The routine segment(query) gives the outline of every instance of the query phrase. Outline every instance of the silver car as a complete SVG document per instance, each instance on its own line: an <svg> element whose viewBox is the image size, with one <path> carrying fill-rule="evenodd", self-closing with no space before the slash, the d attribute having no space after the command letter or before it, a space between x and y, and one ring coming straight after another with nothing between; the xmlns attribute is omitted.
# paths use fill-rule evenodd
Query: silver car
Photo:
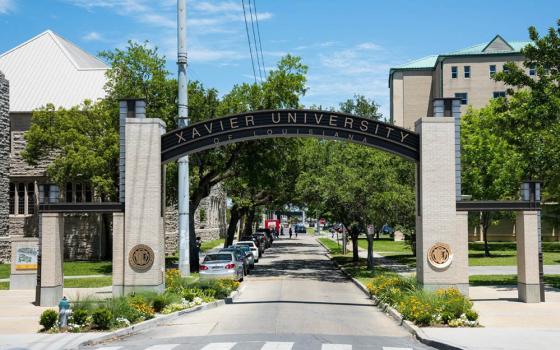
<svg viewBox="0 0 560 350"><path fill-rule="evenodd" d="M222 278L233 279L239 281L243 281L244 271L243 263L236 260L233 252L220 252L216 253L210 253L206 255L199 269L200 280L217 279Z"/></svg>

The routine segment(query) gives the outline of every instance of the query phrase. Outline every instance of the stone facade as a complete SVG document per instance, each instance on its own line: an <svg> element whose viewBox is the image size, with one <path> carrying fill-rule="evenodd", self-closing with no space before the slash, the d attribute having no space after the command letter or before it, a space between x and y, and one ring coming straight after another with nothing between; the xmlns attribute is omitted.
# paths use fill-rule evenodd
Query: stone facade
<svg viewBox="0 0 560 350"><path fill-rule="evenodd" d="M196 235L201 237L203 242L220 238L224 238L227 230L226 215L226 193L221 185L216 185L210 190L210 195L202 200L195 214L195 227ZM165 249L166 255L174 255L178 250L178 241L179 237L177 224L178 222L178 211L176 205L166 207L165 218Z"/></svg>
<svg viewBox="0 0 560 350"><path fill-rule="evenodd" d="M11 252L11 245L8 238L9 232L9 153L10 147L9 122L9 83L0 71L0 261L9 260Z"/></svg>

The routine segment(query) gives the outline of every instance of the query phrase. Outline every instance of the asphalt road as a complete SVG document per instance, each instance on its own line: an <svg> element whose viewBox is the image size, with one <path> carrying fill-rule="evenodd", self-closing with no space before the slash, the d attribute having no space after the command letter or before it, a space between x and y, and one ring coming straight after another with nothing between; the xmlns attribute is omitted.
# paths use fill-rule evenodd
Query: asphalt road
<svg viewBox="0 0 560 350"><path fill-rule="evenodd" d="M200 350L258 350L320 349L325 350L375 349L383 350L432 349L415 340L395 322L372 305L370 300L350 281L341 274L324 255L325 251L312 237L301 236L297 239L279 239L263 256L250 276L246 277L240 296L231 304L181 317L172 322L127 338L95 347L104 350L144 349L155 350Z"/></svg>

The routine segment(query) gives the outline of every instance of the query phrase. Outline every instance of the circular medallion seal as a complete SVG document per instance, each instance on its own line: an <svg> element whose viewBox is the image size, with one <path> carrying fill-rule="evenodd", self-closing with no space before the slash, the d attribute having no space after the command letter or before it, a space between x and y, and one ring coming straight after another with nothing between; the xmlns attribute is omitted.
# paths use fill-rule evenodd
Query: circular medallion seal
<svg viewBox="0 0 560 350"><path fill-rule="evenodd" d="M137 272L146 272L152 267L154 260L155 255L152 249L148 245L140 244L135 246L130 250L129 255L129 263L132 269Z"/></svg>
<svg viewBox="0 0 560 350"><path fill-rule="evenodd" d="M431 247L428 252L428 260L431 265L436 268L441 269L448 267L452 263L453 255L450 246L447 244L438 242Z"/></svg>

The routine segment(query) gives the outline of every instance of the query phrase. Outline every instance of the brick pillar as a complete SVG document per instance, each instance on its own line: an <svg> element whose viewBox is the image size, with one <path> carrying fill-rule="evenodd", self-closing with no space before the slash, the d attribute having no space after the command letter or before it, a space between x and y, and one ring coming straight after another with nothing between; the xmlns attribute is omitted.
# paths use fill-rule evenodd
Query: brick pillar
<svg viewBox="0 0 560 350"><path fill-rule="evenodd" d="M465 217L456 212L456 170L455 158L456 154L455 121L450 112L450 116L432 117L426 117L419 119L416 123L416 130L420 135L420 162L417 168L417 212L416 225L417 261L417 280L424 288L433 289L448 287L455 287L468 294L468 280L466 247Z"/></svg>
<svg viewBox="0 0 560 350"><path fill-rule="evenodd" d="M539 215L539 211L521 211L516 213L516 228L517 250L518 286L518 294L519 300L528 303L537 303L541 301L541 293L539 275L539 240L538 235Z"/></svg>
<svg viewBox="0 0 560 350"><path fill-rule="evenodd" d="M40 265L39 263L40 273L40 281L38 281L36 302L41 306L56 306L63 295L63 263L64 223L63 214L55 213L41 213L39 219Z"/></svg>
<svg viewBox="0 0 560 350"><path fill-rule="evenodd" d="M0 71L0 239L8 236L9 212L9 161L10 139L9 101L9 84L2 73ZM5 258L9 257L9 244L6 238L6 244L0 246L0 249L4 250L4 249L8 250L4 252L6 254ZM0 256L0 262L2 262L2 256Z"/></svg>

